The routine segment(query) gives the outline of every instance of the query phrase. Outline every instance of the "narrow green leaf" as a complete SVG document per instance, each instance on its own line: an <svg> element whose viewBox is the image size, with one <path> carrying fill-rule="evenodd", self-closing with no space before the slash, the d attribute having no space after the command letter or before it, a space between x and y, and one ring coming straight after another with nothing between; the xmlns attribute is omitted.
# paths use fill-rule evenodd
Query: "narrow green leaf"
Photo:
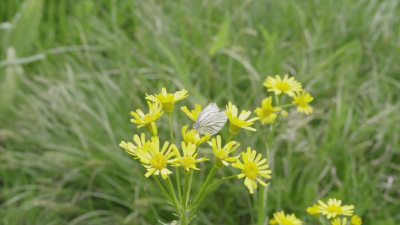
<svg viewBox="0 0 400 225"><path fill-rule="evenodd" d="M227 38L229 33L230 18L231 17L227 16L222 24L217 36L217 39L213 44L209 50L209 54L210 56L214 56L217 51L222 48L226 45Z"/></svg>

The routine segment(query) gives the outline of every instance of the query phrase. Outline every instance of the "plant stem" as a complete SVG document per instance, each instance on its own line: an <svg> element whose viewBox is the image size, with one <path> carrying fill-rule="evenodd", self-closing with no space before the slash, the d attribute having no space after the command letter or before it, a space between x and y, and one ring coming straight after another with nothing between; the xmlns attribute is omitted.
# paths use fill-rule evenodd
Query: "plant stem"
<svg viewBox="0 0 400 225"><path fill-rule="evenodd" d="M190 175L188 189L186 190L188 190L186 194L187 195L186 198L185 206L187 207L188 205L190 194L191 187L193 175L193 171Z"/></svg>
<svg viewBox="0 0 400 225"><path fill-rule="evenodd" d="M180 182L179 171L178 167L175 168L176 177L176 181L178 192L179 202L182 203L182 198ZM172 113L168 113L170 129L170 133L171 139L172 144L175 144L174 139L173 131L172 118Z"/></svg>
<svg viewBox="0 0 400 225"><path fill-rule="evenodd" d="M182 205L183 204L182 199L181 189L180 182L180 178L179 171L178 167L175 167L176 177L176 181L178 192L179 201Z"/></svg>
<svg viewBox="0 0 400 225"><path fill-rule="evenodd" d="M199 204L196 205L191 211L190 217L188 218L192 218L197 210L197 209L199 206L201 202L208 193L210 192L216 187L220 184L221 184L222 181L237 177L237 175L233 175L223 178L220 180L211 185L211 187L207 189L206 193L200 198L200 200Z"/></svg>
<svg viewBox="0 0 400 225"><path fill-rule="evenodd" d="M185 210L187 206L187 198L189 182L189 175L185 174L185 178L183 192L183 198L182 205Z"/></svg>
<svg viewBox="0 0 400 225"><path fill-rule="evenodd" d="M172 184L170 177L169 175L167 179L168 183L168 186L170 194L172 197L173 202L172 202L177 212L179 213L179 203L175 193L175 191Z"/></svg>
<svg viewBox="0 0 400 225"><path fill-rule="evenodd" d="M319 221L320 221L322 225L326 225L326 224L323 220L321 216L319 217Z"/></svg>
<svg viewBox="0 0 400 225"><path fill-rule="evenodd" d="M292 106L296 104L294 104L286 104L279 107L284 108Z"/></svg>
<svg viewBox="0 0 400 225"><path fill-rule="evenodd" d="M211 170L206 179L206 180L201 188L200 192L199 193L193 203L189 208L191 208L195 207L195 205L199 203L199 201L201 198L206 188L213 177L215 173L213 173L217 170L216 169L214 165Z"/></svg>
<svg viewBox="0 0 400 225"><path fill-rule="evenodd" d="M156 176L155 175L153 176L155 180L158 184L166 197L168 200L169 201L172 203L173 202L167 191L165 189Z"/></svg>
<svg viewBox="0 0 400 225"><path fill-rule="evenodd" d="M188 204L190 193L191 186L193 174L193 171L190 175L186 174L185 175L185 179L183 193L183 199L182 204L181 204L183 209L182 210L180 213L180 225L186 225L190 223L191 217L189 214L190 210L188 212Z"/></svg>
<svg viewBox="0 0 400 225"><path fill-rule="evenodd" d="M266 217L265 213L266 211L266 203L265 198L267 195L268 186L266 187L260 186L259 195L259 200L258 219L258 225L263 225ZM269 136L267 144L267 152L266 152L268 159L270 156L270 150L272 146L272 141L274 137L276 128L276 124L275 120L270 129L270 131ZM284 95L280 95L279 98L275 94L275 98L277 102L277 106L279 107L281 103L282 97Z"/></svg>
<svg viewBox="0 0 400 225"><path fill-rule="evenodd" d="M168 113L169 120L170 128L171 141L174 145L175 144L174 139L173 131L172 120L172 113Z"/></svg>
<svg viewBox="0 0 400 225"><path fill-rule="evenodd" d="M235 135L231 134L230 135L227 141L225 142L228 143L229 143L233 137Z"/></svg>
<svg viewBox="0 0 400 225"><path fill-rule="evenodd" d="M265 216L264 203L264 188L260 187L262 186L260 184L259 193L259 202L258 219L258 223L259 225L263 225L264 223Z"/></svg>
<svg viewBox="0 0 400 225"><path fill-rule="evenodd" d="M232 176L225 177L211 185L209 189L207 189L207 193L205 194L207 194L220 184L223 182L221 181L223 181L237 177L236 173L235 175L230 175Z"/></svg>

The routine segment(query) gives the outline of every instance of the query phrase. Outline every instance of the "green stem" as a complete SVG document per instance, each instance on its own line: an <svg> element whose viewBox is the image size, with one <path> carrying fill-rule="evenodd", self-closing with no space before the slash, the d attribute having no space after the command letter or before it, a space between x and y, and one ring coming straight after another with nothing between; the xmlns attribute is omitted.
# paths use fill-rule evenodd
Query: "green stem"
<svg viewBox="0 0 400 225"><path fill-rule="evenodd" d="M235 175L230 175L232 176L225 177L220 180L215 182L215 183L210 186L211 187L207 189L207 193L205 194L207 194L220 184L223 183L221 182L229 179L235 178L237 177L236 173Z"/></svg>
<svg viewBox="0 0 400 225"><path fill-rule="evenodd" d="M191 212L187 210L188 203L189 199L191 186L193 174L193 171L190 175L186 174L185 175L185 180L183 192L183 198L182 205L183 209L180 214L180 225L185 225L189 224L190 220L190 215L187 213Z"/></svg>
<svg viewBox="0 0 400 225"><path fill-rule="evenodd" d="M182 201L182 196L180 182L180 178L179 171L178 167L175 167L176 177L176 182L178 191L179 201L182 205L183 204Z"/></svg>
<svg viewBox="0 0 400 225"><path fill-rule="evenodd" d="M319 220L320 221L322 225L326 225L326 224L322 218L320 215Z"/></svg>
<svg viewBox="0 0 400 225"><path fill-rule="evenodd" d="M175 168L176 176L176 182L178 191L179 201L181 204L182 202L182 198L180 182L179 171L178 167ZM174 139L173 131L172 118L172 113L168 113L170 129L171 140L172 144L175 144Z"/></svg>
<svg viewBox="0 0 400 225"><path fill-rule="evenodd" d="M286 104L278 107L284 108L289 107L294 105L296 104Z"/></svg>
<svg viewBox="0 0 400 225"><path fill-rule="evenodd" d="M193 203L189 208L191 208L195 207L195 205L199 203L199 201L203 194L206 188L211 180L215 174L216 168L214 165L211 170L206 179L206 180L201 188L200 192L199 193L195 199Z"/></svg>
<svg viewBox="0 0 400 225"><path fill-rule="evenodd" d="M206 196L215 188L220 184L221 184L222 181L230 179L237 177L237 175L233 175L226 177L221 179L221 180L215 182L215 183L211 185L211 187L207 189L206 193L202 196L201 197L199 202L201 202L195 206L191 211L190 218L189 216L190 220L194 215L196 213L197 209L202 201L205 197Z"/></svg>
<svg viewBox="0 0 400 225"><path fill-rule="evenodd" d="M265 216L264 197L264 187L263 189L261 185L259 189L259 202L258 219L258 223L259 225L263 225L264 223Z"/></svg>
<svg viewBox="0 0 400 225"><path fill-rule="evenodd" d="M227 141L225 142L228 143L229 143L233 137L235 135L231 134L230 135Z"/></svg>
<svg viewBox="0 0 400 225"><path fill-rule="evenodd" d="M172 203L173 202L171 198L165 189L156 176L153 176L155 180L158 184L166 197L168 200L169 201Z"/></svg>
<svg viewBox="0 0 400 225"><path fill-rule="evenodd" d="M169 113L168 115L169 119L170 129L171 140L173 144L175 144L174 139L173 131L172 120L172 113Z"/></svg>
<svg viewBox="0 0 400 225"><path fill-rule="evenodd" d="M186 209L187 203L187 197L188 189L187 191L189 184L189 175L185 174L185 178L183 192L183 198L182 205L184 209Z"/></svg>
<svg viewBox="0 0 400 225"><path fill-rule="evenodd" d="M258 225L263 225L266 217L265 212L267 211L266 208L266 201L268 186L264 188L265 187L260 186L259 195L258 221ZM266 152L268 159L270 156L270 150L272 146L272 142L275 135L276 126L276 122L275 120L270 129L267 146L267 152ZM283 94L279 96L279 97L275 95L275 98L277 103L277 107L280 107L281 102Z"/></svg>
<svg viewBox="0 0 400 225"><path fill-rule="evenodd" d="M189 200L190 196L191 184L192 184L193 172L190 174L188 189L187 190L186 196L187 194L186 199L185 205L187 208Z"/></svg>
<svg viewBox="0 0 400 225"><path fill-rule="evenodd" d="M179 225L187 225L188 223L188 219L185 211L185 214L180 217Z"/></svg>
<svg viewBox="0 0 400 225"><path fill-rule="evenodd" d="M170 177L169 175L167 179L168 183L168 186L170 194L172 197L173 202L172 202L178 214L179 212L179 203L175 193L175 191L172 184Z"/></svg>

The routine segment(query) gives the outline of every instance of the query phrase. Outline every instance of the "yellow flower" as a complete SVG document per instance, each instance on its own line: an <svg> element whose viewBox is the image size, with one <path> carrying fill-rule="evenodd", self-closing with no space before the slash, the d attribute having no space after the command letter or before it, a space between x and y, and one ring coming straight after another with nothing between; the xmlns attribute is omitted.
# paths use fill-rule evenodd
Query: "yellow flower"
<svg viewBox="0 0 400 225"><path fill-rule="evenodd" d="M137 112L131 111L131 115L135 117L135 119L133 119L129 120L133 123L138 124L137 128L139 128L145 126L146 130L155 135L154 132L154 126L156 127L155 121L163 114L161 105L157 103L152 104L152 103L148 101L148 104L150 111L148 114L144 114L140 109L135 110ZM151 124L154 123L154 125Z"/></svg>
<svg viewBox="0 0 400 225"><path fill-rule="evenodd" d="M251 113L250 111L242 110L242 111L238 118L238 108L230 102L229 102L227 106L226 105L227 110L225 112L227 115L230 122L229 131L231 134L235 135L239 133L240 129L241 128L246 129L251 131L255 131L257 130L251 127L249 126L255 123L252 122L255 121L259 119L258 117L255 117L251 119L246 121L246 120L249 116Z"/></svg>
<svg viewBox="0 0 400 225"><path fill-rule="evenodd" d="M133 143L129 142L125 143L127 142L121 141L122 142L118 145L121 147L125 149L128 154L133 155L136 160L138 157L136 153L137 149L138 148L142 147L145 142L145 135L146 134L142 133L140 139L138 135L134 135L133 139L137 145L136 147Z"/></svg>
<svg viewBox="0 0 400 225"><path fill-rule="evenodd" d="M269 92L273 92L278 95L282 93L284 93L290 96L293 96L295 91L301 91L302 89L302 84L297 81L296 81L294 77L290 77L290 79L286 74L282 81L281 76L277 75L276 74L275 78L268 76L264 84L267 88Z"/></svg>
<svg viewBox="0 0 400 225"><path fill-rule="evenodd" d="M278 225L278 222L273 218L269 220L269 224L272 225Z"/></svg>
<svg viewBox="0 0 400 225"><path fill-rule="evenodd" d="M160 152L159 143L159 138L156 136L152 137L151 141L146 142L143 146L137 149L136 153L140 160L142 164L148 171L144 176L148 177L153 174L158 176L160 173L164 180L173 172L167 169L167 164L172 162L173 160L171 157L175 156L176 150L175 152L176 147L174 144L170 145L168 149L169 142L165 142Z"/></svg>
<svg viewBox="0 0 400 225"><path fill-rule="evenodd" d="M306 211L313 216L318 217L319 217L320 213L319 210L319 206L316 204L312 205L314 206L308 207Z"/></svg>
<svg viewBox="0 0 400 225"><path fill-rule="evenodd" d="M146 94L146 99L151 101L156 102L161 104L163 108L166 113L170 113L173 112L174 108L174 104L178 101L188 97L187 90L184 89L173 94L167 93L165 86L163 89L162 87L162 92L161 94L151 95Z"/></svg>
<svg viewBox="0 0 400 225"><path fill-rule="evenodd" d="M196 120L198 116L202 110L201 106L197 104L195 104L195 109L190 111L189 110L186 106L181 107L181 109L192 121L196 121Z"/></svg>
<svg viewBox="0 0 400 225"><path fill-rule="evenodd" d="M198 132L193 129L186 133L188 125L187 125L182 128L182 135L185 143L187 144L190 142L196 145L197 146L209 140L211 136L209 133L206 133L202 138L201 136Z"/></svg>
<svg viewBox="0 0 400 225"><path fill-rule="evenodd" d="M215 156L215 165L217 168L221 168L224 166L229 166L229 163L235 162L235 161L237 157L229 157L229 154L237 149L240 145L241 144L234 141L231 141L228 143L222 148L221 147L221 139L220 135L217 135L217 137L213 138L211 142L209 140L208 144L213 148L213 152Z"/></svg>
<svg viewBox="0 0 400 225"><path fill-rule="evenodd" d="M329 219L334 218L339 215L351 216L353 215L354 207L353 205L347 205L341 206L342 201L334 198L335 199L329 199L327 203L328 204L326 204L320 200L318 200L319 206L319 212L323 215L327 215L328 220Z"/></svg>
<svg viewBox="0 0 400 225"><path fill-rule="evenodd" d="M275 213L274 214L274 218L270 220L270 224L273 225L302 225L302 221L299 219L293 214L287 214L286 216L283 210L282 211Z"/></svg>
<svg viewBox="0 0 400 225"><path fill-rule="evenodd" d="M272 98L271 96L262 100L262 104L261 108L256 108L254 112L257 114L260 119L262 124L266 124L265 123L269 124L274 123L275 119L277 118L277 114L273 113L280 110L282 108L278 107L273 107L272 104Z"/></svg>
<svg viewBox="0 0 400 225"><path fill-rule="evenodd" d="M266 165L267 159L265 158L261 160L262 154L255 155L257 154L255 150L252 151L250 147L248 147L246 152L242 152L241 155L243 160L243 164L238 158L232 165L232 167L242 169L242 173L238 175L239 180L245 176L245 184L248 188L252 195L257 187L256 181L258 181L261 185L266 186L266 183L260 179L260 177L271 178L270 173L271 175L271 170L266 170L270 167L267 163Z"/></svg>
<svg viewBox="0 0 400 225"><path fill-rule="evenodd" d="M189 142L186 146L186 142L181 142L182 149L183 153L182 157L177 149L176 150L176 155L178 156L175 160L174 158L173 165L171 166L175 166L177 167L181 166L184 173L190 173L194 170L200 170L200 169L196 167L196 163L208 160L208 159L204 157L199 159L196 159L197 154L196 151L196 145Z"/></svg>
<svg viewBox="0 0 400 225"><path fill-rule="evenodd" d="M335 218L337 219L332 220L331 225L347 225L346 222L347 222L347 218L343 218L343 220L340 220L340 218Z"/></svg>
<svg viewBox="0 0 400 225"><path fill-rule="evenodd" d="M356 215L355 215L351 218L350 223L350 225L362 225L362 222L361 218Z"/></svg>
<svg viewBox="0 0 400 225"><path fill-rule="evenodd" d="M296 104L298 106L297 111L303 113L303 112L307 115L313 112L313 108L307 104L313 100L313 98L308 92L307 94L304 90L300 93L301 92L296 92L296 95L293 96L293 101L292 103Z"/></svg>

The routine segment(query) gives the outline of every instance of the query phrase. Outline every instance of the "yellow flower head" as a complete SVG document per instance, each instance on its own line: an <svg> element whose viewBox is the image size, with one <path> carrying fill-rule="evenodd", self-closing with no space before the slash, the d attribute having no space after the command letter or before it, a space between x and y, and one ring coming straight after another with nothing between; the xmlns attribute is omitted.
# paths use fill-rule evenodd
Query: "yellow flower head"
<svg viewBox="0 0 400 225"><path fill-rule="evenodd" d="M267 159L265 158L261 160L262 154L255 155L257 154L255 150L252 151L250 147L248 147L246 152L242 152L241 155L243 160L243 164L238 158L232 165L232 167L242 169L242 173L238 175L239 180L245 176L245 184L248 188L252 195L257 187L256 181L258 181L261 185L266 186L266 183L260 179L260 177L271 178L270 173L271 175L271 170L266 170L270 167L267 163L266 165Z"/></svg>
<svg viewBox="0 0 400 225"><path fill-rule="evenodd" d="M235 162L235 161L237 157L229 157L229 154L237 149L240 145L241 144L234 141L231 141L228 143L223 147L221 147L221 139L220 135L217 135L217 137L213 138L211 142L209 140L208 144L213 148L213 152L215 156L216 161L215 164L217 168L221 168L224 166L229 166L229 163Z"/></svg>
<svg viewBox="0 0 400 225"><path fill-rule="evenodd" d="M148 101L148 104L150 111L148 114L144 114L140 109L135 110L137 112L131 111L131 115L135 117L135 119L133 119L129 120L133 123L138 124L137 128L139 128L145 126L146 130L153 134L154 130L153 126L156 126L155 121L165 112L162 112L162 108L160 104L156 103L152 103ZM154 123L154 125L151 124Z"/></svg>
<svg viewBox="0 0 400 225"><path fill-rule="evenodd" d="M356 215L355 215L351 218L350 223L350 225L362 225L362 222L361 218Z"/></svg>
<svg viewBox="0 0 400 225"><path fill-rule="evenodd" d="M246 121L246 119L250 116L251 112L250 111L242 110L242 111L238 118L238 108L230 102L229 102L227 106L226 105L227 110L225 112L228 117L229 121L230 121L229 132L234 135L238 134L240 130L240 128L246 129L251 131L255 131L257 130L251 127L249 126L255 123L252 122L255 121L259 119L258 117L255 117L251 119Z"/></svg>
<svg viewBox="0 0 400 225"><path fill-rule="evenodd" d="M293 96L295 91L301 91L302 89L302 84L297 81L296 81L294 77L290 77L286 74L282 81L281 76L277 75L274 78L270 76L269 75L264 83L264 86L266 86L269 92L273 92L278 95L282 93L284 93L290 96Z"/></svg>
<svg viewBox="0 0 400 225"><path fill-rule="evenodd" d="M186 132L187 130L188 125L187 125L182 128L182 135L185 143L188 144L190 141L193 145L194 144L197 146L209 140L211 136L209 133L207 133L203 136L201 138L201 136L196 130L192 129L188 132Z"/></svg>
<svg viewBox="0 0 400 225"><path fill-rule="evenodd" d="M275 119L277 118L277 114L273 113L280 110L282 108L278 107L273 107L272 104L272 98L271 96L264 99L263 99L261 108L256 108L254 112L257 114L260 119L262 124L266 124L265 123L269 124L274 123Z"/></svg>
<svg viewBox="0 0 400 225"><path fill-rule="evenodd" d="M184 89L173 94L167 93L165 86L163 89L162 87L162 92L161 94L151 95L146 94L146 99L151 101L156 102L161 104L163 108L166 113L170 113L173 112L174 108L174 104L178 101L188 97L187 90Z"/></svg>
<svg viewBox="0 0 400 225"><path fill-rule="evenodd" d="M307 104L313 100L313 98L308 92L307 94L304 90L300 93L301 92L296 92L296 93L293 97L293 101L292 103L296 104L298 106L297 111L299 112L304 113L307 115L313 112L313 108Z"/></svg>
<svg viewBox="0 0 400 225"><path fill-rule="evenodd" d="M302 221L299 219L293 214L287 214L286 216L283 210L282 211L275 213L274 214L274 218L270 220L270 224L273 225L302 225Z"/></svg>
<svg viewBox="0 0 400 225"><path fill-rule="evenodd" d="M341 218L337 218L333 220L332 219L331 225L347 225L347 218L343 218L343 220L339 219Z"/></svg>
<svg viewBox="0 0 400 225"><path fill-rule="evenodd" d="M334 218L339 215L351 216L353 215L354 207L353 205L349 205L341 206L342 201L334 198L335 199L329 199L327 203L328 204L326 204L320 200L318 200L319 206L319 211L322 215L326 215L328 219Z"/></svg>
<svg viewBox="0 0 400 225"><path fill-rule="evenodd" d="M173 159L169 159L175 155L176 151L175 152L176 146L173 144L169 146L169 142L165 142L161 150L160 151L159 144L159 138L156 136L152 137L151 141L146 142L143 146L137 149L136 154L140 159L141 162L148 172L144 176L148 177L153 174L158 176L160 173L164 180L173 172L167 169L167 164L172 163Z"/></svg>
<svg viewBox="0 0 400 225"><path fill-rule="evenodd" d="M181 109L192 121L196 121L196 120L198 116L202 110L202 107L200 105L196 104L195 105L195 109L190 111L189 110L186 106L181 107Z"/></svg>
<svg viewBox="0 0 400 225"><path fill-rule="evenodd" d="M318 217L319 217L320 213L319 210L319 206L316 204L312 205L314 206L308 207L306 211L313 216Z"/></svg>
<svg viewBox="0 0 400 225"><path fill-rule="evenodd" d="M140 139L138 135L134 135L133 139L137 145L136 147L133 143L129 142L125 143L127 142L121 141L122 142L118 145L121 147L125 149L128 154L133 155L136 160L138 157L136 153L137 149L138 148L142 147L145 143L145 135L143 132Z"/></svg>
<svg viewBox="0 0 400 225"><path fill-rule="evenodd" d="M194 170L200 170L200 169L196 167L196 163L208 160L208 159L204 157L199 159L196 159L197 154L196 151L196 145L189 142L186 146L186 142L181 142L182 149L183 153L183 156L181 156L177 148L176 150L175 150L178 157L174 159L173 164L172 166L176 166L177 167L181 166L184 173L190 173Z"/></svg>

